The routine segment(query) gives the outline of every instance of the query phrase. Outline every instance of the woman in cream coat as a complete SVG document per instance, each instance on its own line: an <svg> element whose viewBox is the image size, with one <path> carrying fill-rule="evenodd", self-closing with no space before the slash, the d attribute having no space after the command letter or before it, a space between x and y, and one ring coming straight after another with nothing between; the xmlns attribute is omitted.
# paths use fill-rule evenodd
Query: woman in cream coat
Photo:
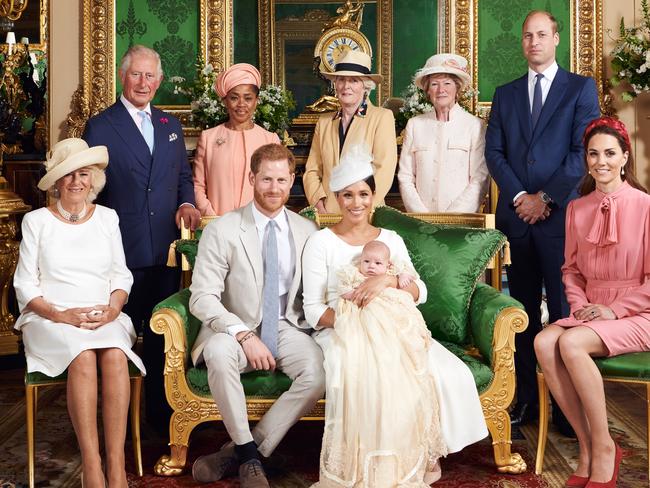
<svg viewBox="0 0 650 488"><path fill-rule="evenodd" d="M424 67L417 72L415 78L416 85L426 92L435 109L410 119L406 127L400 160L398 178L402 200L408 212L478 212L487 191L489 175L484 156L485 128L482 120L466 112L457 102L459 92L468 86L471 80L467 70L467 61L461 56L450 54L438 54L429 58Z"/></svg>
<svg viewBox="0 0 650 488"><path fill-rule="evenodd" d="M321 116L317 122L303 179L304 191L309 202L321 213L338 213L340 209L335 197L328 187L332 171L339 163L340 158L350 147L360 144L364 145L372 154L376 186L374 205L382 203L392 184L397 162L397 153L394 116L390 110L374 106L368 98L368 93L383 79L381 75L371 73L371 58L367 54L356 51L349 51L338 59L334 73L320 72L327 78L333 81L341 109L335 114L328 113Z"/></svg>

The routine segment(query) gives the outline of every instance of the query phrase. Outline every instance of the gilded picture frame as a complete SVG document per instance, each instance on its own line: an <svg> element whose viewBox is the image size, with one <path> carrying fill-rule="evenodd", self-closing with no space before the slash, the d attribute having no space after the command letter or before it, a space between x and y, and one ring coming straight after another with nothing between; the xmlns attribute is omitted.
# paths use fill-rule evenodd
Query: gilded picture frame
<svg viewBox="0 0 650 488"><path fill-rule="evenodd" d="M115 0L82 0L82 30L81 63L82 67L81 82L73 97L72 110L68 117L68 135L75 137L81 136L87 119L111 105L116 100L116 83L115 74L116 56L115 47L116 43ZM206 62L211 63L216 70L220 71L226 68L232 63L233 51L233 41L232 22L233 0L198 0L200 9L199 18L199 50ZM198 135L198 131L189 125L190 106L162 107L181 119L186 136Z"/></svg>
<svg viewBox="0 0 650 488"><path fill-rule="evenodd" d="M282 48L283 42L292 37L297 38L305 38L309 35L306 29L301 30L296 28L287 30L279 29L275 19L276 5L280 3L308 5L313 4L315 9L320 4L328 3L341 4L341 0L258 0L259 46L260 71L264 83L283 84L282 58L283 54ZM391 96L392 80L392 35L393 13L393 0L373 0L377 9L376 44L373 60L377 71L383 76L383 81L376 88L377 103L381 104ZM267 22L266 19L273 19L273 22Z"/></svg>
<svg viewBox="0 0 650 488"><path fill-rule="evenodd" d="M596 80L602 111L609 114L613 111L604 76L603 67L603 0L569 0L570 20L570 71L586 76L591 76ZM440 36L444 43L445 51L459 54L467 58L471 69L474 92L478 91L479 69L478 35L479 29L478 0L441 0L441 16L444 20L439 27L448 29L448 35ZM476 94L472 102L472 111L487 118L492 102L479 102Z"/></svg>

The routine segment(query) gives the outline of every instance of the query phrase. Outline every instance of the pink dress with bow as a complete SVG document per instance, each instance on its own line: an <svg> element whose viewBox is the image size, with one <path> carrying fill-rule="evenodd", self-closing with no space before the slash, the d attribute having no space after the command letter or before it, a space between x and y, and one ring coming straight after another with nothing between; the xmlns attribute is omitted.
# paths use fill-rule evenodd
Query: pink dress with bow
<svg viewBox="0 0 650 488"><path fill-rule="evenodd" d="M620 188L608 195L597 190L570 203L567 210L566 228L565 260L562 270L567 299L571 309L571 316L554 323L562 327L585 326L595 331L604 342L611 356L627 353L650 350L650 241L650 196L624 183ZM607 305L618 317L614 320L579 321L572 314L589 303Z"/></svg>

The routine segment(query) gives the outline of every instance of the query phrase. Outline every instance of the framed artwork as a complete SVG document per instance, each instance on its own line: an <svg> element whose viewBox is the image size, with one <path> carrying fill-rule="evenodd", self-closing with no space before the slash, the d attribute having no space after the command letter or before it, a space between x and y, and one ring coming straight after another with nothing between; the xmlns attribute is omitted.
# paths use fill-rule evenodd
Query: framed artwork
<svg viewBox="0 0 650 488"><path fill-rule="evenodd" d="M291 89L288 84L297 85L292 81L288 82L287 69L292 69L292 74L310 80L309 86L298 89L299 96L305 91L315 92L319 86L319 95L302 105L315 101L324 91L322 82L313 74L313 49L321 34L321 30L327 18L336 17L336 9L344 2L327 0L258 0L259 46L259 67L264 82L278 84ZM370 42L373 53L373 69L384 76L382 83L378 85L375 94L375 102L380 104L391 95L392 77L393 0L364 0L363 20L361 30ZM287 63L288 58L301 64L295 65ZM312 50L310 61L307 55L309 44ZM303 102L296 97L298 103Z"/></svg>
<svg viewBox="0 0 650 488"><path fill-rule="evenodd" d="M232 20L233 0L82 0L82 82L73 97L73 109L68 117L69 135L79 137L89 117L103 110L117 99L118 88L117 63L130 44L143 43L156 49L161 55L166 78L176 75L187 77L195 74L194 64L199 55L218 70L223 70L232 63ZM199 133L189 125L189 101L173 93L173 86L163 83L154 102L181 119L187 136Z"/></svg>
<svg viewBox="0 0 650 488"><path fill-rule="evenodd" d="M484 116L488 113L495 88L499 85L521 76L526 72L526 63L521 50L521 26L526 15L530 10L539 9L550 11L557 18L560 43L557 53L558 64L571 71L587 76L592 76L596 81L603 110L608 112L610 100L606 93L602 62L603 56L602 21L604 0L521 0L516 2L502 0L445 0L449 19L442 27L450 26L448 50L466 56L472 68L473 87L476 93L472 103L474 111Z"/></svg>

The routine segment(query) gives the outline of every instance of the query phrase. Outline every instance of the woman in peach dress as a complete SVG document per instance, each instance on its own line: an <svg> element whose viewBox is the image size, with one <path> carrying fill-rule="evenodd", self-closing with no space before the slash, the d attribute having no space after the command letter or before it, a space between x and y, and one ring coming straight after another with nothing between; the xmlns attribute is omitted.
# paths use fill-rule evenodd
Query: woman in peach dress
<svg viewBox="0 0 650 488"><path fill-rule="evenodd" d="M202 216L219 215L248 204L253 198L253 188L248 179L250 157L257 148L269 143L280 143L279 136L254 123L253 118L257 104L261 79L259 71L252 65L245 63L240 63L232 66L218 76L215 82L215 90L226 106L229 118L225 123L203 131L200 136L194 161L193 174L196 204Z"/></svg>
<svg viewBox="0 0 650 488"><path fill-rule="evenodd" d="M565 261L562 269L567 298L571 308L571 315L548 326L535 339L535 351L549 388L576 433L579 444L579 462L576 470L566 482L566 487L615 488L622 452L609 434L603 381L592 357L609 357L626 353L650 350L650 253L650 197L634 177L629 137L624 125L616 119L605 117L592 121L586 129L583 141L586 153L587 173L580 188L582 197L570 203L567 210L566 227Z"/></svg>

